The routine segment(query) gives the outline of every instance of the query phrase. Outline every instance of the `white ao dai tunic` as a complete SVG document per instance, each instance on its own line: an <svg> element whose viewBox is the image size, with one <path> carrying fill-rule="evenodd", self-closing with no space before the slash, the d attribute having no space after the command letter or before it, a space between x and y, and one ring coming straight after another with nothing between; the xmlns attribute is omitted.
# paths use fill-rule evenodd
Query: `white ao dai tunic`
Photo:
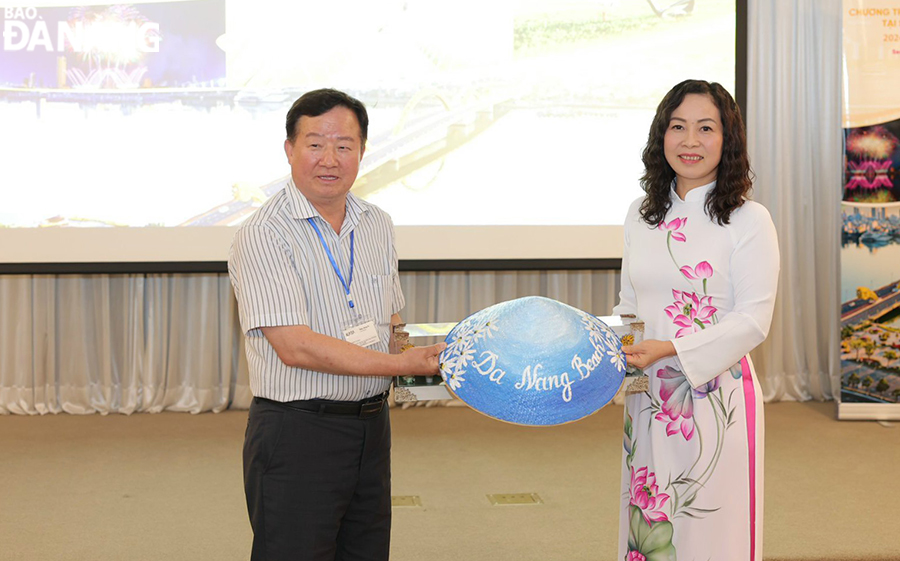
<svg viewBox="0 0 900 561"><path fill-rule="evenodd" d="M672 191L673 204L663 223L654 229L640 219L640 199L631 205L626 221L620 302L613 314L633 313L645 322L645 339L672 340L678 354L646 367L650 392L626 396L623 477L618 559L629 561L758 561L762 560L763 466L763 413L760 386L747 353L764 340L770 326L777 285L779 258L776 231L766 208L750 200L731 214L730 223L722 227L705 215L705 197L716 183L690 190L683 201Z"/></svg>

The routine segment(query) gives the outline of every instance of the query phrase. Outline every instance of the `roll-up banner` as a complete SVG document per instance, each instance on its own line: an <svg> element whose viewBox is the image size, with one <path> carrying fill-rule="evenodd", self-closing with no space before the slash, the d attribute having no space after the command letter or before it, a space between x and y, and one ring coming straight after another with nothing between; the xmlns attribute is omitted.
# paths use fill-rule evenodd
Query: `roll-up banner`
<svg viewBox="0 0 900 561"><path fill-rule="evenodd" d="M843 0L843 123L845 144L842 211L841 264L841 388L838 412L839 419L900 419L900 175L900 1Z"/></svg>

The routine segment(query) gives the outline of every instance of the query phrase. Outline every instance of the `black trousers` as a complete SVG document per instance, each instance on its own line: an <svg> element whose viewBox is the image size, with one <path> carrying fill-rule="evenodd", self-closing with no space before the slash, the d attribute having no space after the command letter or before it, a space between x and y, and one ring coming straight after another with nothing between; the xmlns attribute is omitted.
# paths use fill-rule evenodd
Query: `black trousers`
<svg viewBox="0 0 900 561"><path fill-rule="evenodd" d="M390 482L390 423L387 405L377 416L367 419L350 416L313 413L294 410L278 403L254 399L250 409L243 451L244 483L249 515L254 536L251 561L386 561L389 556L391 517Z"/></svg>

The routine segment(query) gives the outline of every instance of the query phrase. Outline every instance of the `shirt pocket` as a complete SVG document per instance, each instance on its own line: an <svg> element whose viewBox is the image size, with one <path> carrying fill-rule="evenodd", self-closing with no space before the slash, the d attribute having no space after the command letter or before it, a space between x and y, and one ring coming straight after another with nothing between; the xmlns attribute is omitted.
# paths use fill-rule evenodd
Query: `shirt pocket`
<svg viewBox="0 0 900 561"><path fill-rule="evenodd" d="M370 314L377 325L389 325L391 317L392 283L392 279L391 275L369 275L367 280L366 293L366 301L363 305L366 312Z"/></svg>

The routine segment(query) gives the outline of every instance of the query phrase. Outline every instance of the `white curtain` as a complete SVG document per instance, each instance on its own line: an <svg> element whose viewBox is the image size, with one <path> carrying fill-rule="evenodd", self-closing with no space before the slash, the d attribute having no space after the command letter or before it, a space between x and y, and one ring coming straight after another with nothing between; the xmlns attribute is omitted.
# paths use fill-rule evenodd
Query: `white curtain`
<svg viewBox="0 0 900 561"><path fill-rule="evenodd" d="M249 407L251 396L241 333L229 280L226 274L200 275L152 275L0 276L0 413L37 414L67 412L72 414L177 411L200 412ZM609 315L619 289L617 271L538 271L514 272L402 273L401 280L408 304L402 315L408 323L453 322L496 302L531 295L545 295L599 315Z"/></svg>
<svg viewBox="0 0 900 561"><path fill-rule="evenodd" d="M89 276L0 276L0 413L131 413L137 411L220 411L230 406L249 407L250 396L240 330L236 320L236 307L227 275L97 275Z"/></svg>
<svg viewBox="0 0 900 561"><path fill-rule="evenodd" d="M832 399L839 376L840 210L842 180L841 80L842 14L841 0L749 0L748 83L747 113L749 150L756 178L753 198L769 208L779 234L782 268L773 324L767 341L753 355L754 360L759 367L766 400Z"/></svg>

